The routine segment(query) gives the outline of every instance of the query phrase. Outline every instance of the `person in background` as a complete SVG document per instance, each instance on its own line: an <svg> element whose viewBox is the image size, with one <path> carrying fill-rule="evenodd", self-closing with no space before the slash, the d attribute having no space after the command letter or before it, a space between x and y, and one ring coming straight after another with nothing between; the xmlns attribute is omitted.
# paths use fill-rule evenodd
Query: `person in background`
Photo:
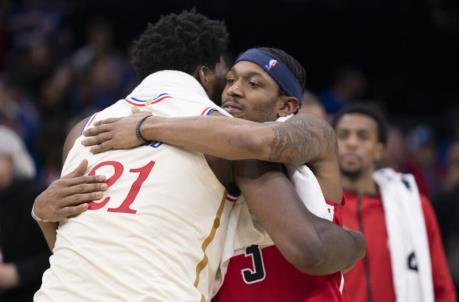
<svg viewBox="0 0 459 302"><path fill-rule="evenodd" d="M19 137L11 129L0 125L0 245L2 256L0 263L0 301L28 302L32 301L33 294L39 287L43 273L49 265L48 259L50 255L48 248L39 228L31 217L30 212L34 199L42 190L41 186L33 179L35 172L32 160Z"/></svg>
<svg viewBox="0 0 459 302"><path fill-rule="evenodd" d="M456 302L456 295L448 269L441 236L433 210L427 197L419 193L416 183L412 175L398 173L389 168L376 171L375 164L381 157L387 141L387 132L385 122L377 112L362 104L355 104L345 108L337 114L333 122L338 142L338 154L346 203L343 209L343 225L363 233L367 243L367 255L345 274L345 292L350 301L357 302L369 301L376 302L407 301Z"/></svg>

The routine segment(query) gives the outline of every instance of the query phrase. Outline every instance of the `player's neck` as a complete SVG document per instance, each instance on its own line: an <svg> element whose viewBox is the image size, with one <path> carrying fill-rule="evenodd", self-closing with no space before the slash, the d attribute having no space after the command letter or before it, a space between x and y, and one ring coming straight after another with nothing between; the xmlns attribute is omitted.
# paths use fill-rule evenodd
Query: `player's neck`
<svg viewBox="0 0 459 302"><path fill-rule="evenodd" d="M372 177L373 171L368 171L356 178L353 178L344 176L342 177L343 189L347 192L351 192L374 195L378 192L376 184Z"/></svg>

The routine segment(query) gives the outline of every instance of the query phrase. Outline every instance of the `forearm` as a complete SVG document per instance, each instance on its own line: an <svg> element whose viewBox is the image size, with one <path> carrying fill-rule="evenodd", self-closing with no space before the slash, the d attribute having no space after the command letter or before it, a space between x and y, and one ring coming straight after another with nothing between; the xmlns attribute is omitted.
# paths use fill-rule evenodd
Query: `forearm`
<svg viewBox="0 0 459 302"><path fill-rule="evenodd" d="M289 262L302 272L310 274L329 274L330 271L321 271L324 263L329 260L324 258L325 253L324 249L329 247L324 244L320 233L321 229L317 228L316 224L325 221L315 216L306 208L294 189L293 185L283 172L281 165L257 161L240 161L235 163L235 170L236 182L246 200L250 210L260 224L266 230L278 249ZM331 227L340 228L330 222L326 221ZM342 267L337 267L333 272L339 271ZM334 249L340 249L336 245Z"/></svg>
<svg viewBox="0 0 459 302"><path fill-rule="evenodd" d="M236 118L214 117L208 117L170 118L163 118L153 117L146 120L142 126L142 134L146 139L154 141L159 141L193 151L207 154L222 158L233 160L246 159L262 159L268 156L264 146L267 146L274 136L272 130L262 124Z"/></svg>
<svg viewBox="0 0 459 302"><path fill-rule="evenodd" d="M362 257L365 252L363 236L356 233L347 231L327 220L317 217L306 208L294 189L292 184L283 173L281 166L257 161L240 161L235 163L235 171L236 181L252 213L270 236L276 246L288 261L305 273L317 275L327 275L344 269L354 264L356 260Z"/></svg>
<svg viewBox="0 0 459 302"><path fill-rule="evenodd" d="M298 198L293 194L294 192L283 189L292 185L288 181L280 172L277 177L273 172L265 175L254 181L243 179L236 179L242 194L243 194L251 212L254 216L259 224L265 229L278 249L287 260L298 269L305 273L312 273L316 266L322 262L321 241L313 225L304 210L304 206Z"/></svg>
<svg viewBox="0 0 459 302"><path fill-rule="evenodd" d="M313 275L327 275L344 270L354 265L356 261L362 258L365 254L365 241L360 233L345 230L331 222L318 217L303 208L299 205L296 210L298 214L294 214L294 209L284 203L279 203L279 207L265 206L258 206L253 204L249 204L251 210L270 235L273 241L285 257L298 268L304 272ZM297 221L298 223L292 224L292 221ZM283 217L278 219L275 217Z"/></svg>
<svg viewBox="0 0 459 302"><path fill-rule="evenodd" d="M183 148L212 155L218 157L232 160L253 159L275 162L294 164L301 164L319 159L334 151L335 145L335 138L333 129L325 122L313 117L296 116L283 123L278 122L264 123L257 123L241 119L220 117L163 118L153 117L148 119L142 126L142 134L146 139L160 141Z"/></svg>
<svg viewBox="0 0 459 302"><path fill-rule="evenodd" d="M50 250L51 252L53 249L55 244L57 231L58 223L58 222L37 222L42 232L45 239Z"/></svg>

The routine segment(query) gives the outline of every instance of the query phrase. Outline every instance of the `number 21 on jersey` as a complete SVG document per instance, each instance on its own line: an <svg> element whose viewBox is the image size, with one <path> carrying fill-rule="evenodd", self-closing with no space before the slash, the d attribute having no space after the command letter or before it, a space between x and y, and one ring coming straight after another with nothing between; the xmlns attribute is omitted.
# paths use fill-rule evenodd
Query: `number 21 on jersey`
<svg viewBox="0 0 459 302"><path fill-rule="evenodd" d="M107 186L109 187L116 183L120 179L124 173L138 173L138 176L132 184L126 197L120 205L119 207L113 208L108 208L107 211L110 212L134 214L138 211L134 210L131 206L138 194L140 190L142 185L145 181L152 170L156 162L152 161L148 162L145 166L138 168L133 168L129 169L129 172L124 172L125 168L120 162L116 161L105 161L99 163L92 168L88 175L92 176L96 175L96 171L101 168L109 166L114 169L113 175L108 178L106 182ZM102 208L110 201L111 197L107 195L103 200L98 202L92 201L88 203L88 210L97 210Z"/></svg>

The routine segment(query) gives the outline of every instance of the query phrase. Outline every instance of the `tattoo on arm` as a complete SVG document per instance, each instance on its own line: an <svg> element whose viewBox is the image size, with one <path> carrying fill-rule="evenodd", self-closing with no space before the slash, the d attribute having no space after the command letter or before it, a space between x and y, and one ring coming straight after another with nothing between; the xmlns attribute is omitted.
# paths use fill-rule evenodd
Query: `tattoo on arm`
<svg viewBox="0 0 459 302"><path fill-rule="evenodd" d="M271 145L271 151L269 157L269 161L284 162L300 164L316 160L328 153L335 144L335 139L334 130L326 122L314 117L307 117L298 115L293 117L286 122L282 123L277 122L270 125L273 132L273 139Z"/></svg>

